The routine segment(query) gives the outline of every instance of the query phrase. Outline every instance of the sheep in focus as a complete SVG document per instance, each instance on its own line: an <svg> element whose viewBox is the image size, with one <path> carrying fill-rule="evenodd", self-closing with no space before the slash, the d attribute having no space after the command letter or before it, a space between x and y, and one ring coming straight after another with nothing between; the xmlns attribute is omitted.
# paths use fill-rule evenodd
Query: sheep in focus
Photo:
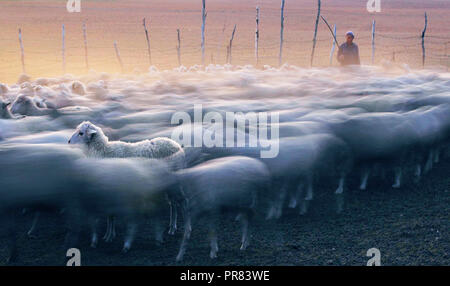
<svg viewBox="0 0 450 286"><path fill-rule="evenodd" d="M151 140L146 140L134 143L118 141L109 141L108 137L103 133L102 129L89 122L82 122L67 143L72 144L81 144L89 157L106 158L121 158L140 157L157 159L161 159L168 163L172 170L177 170L185 167L185 155L181 146L176 142L168 138L155 138ZM177 210L177 205L183 208L184 203L177 198L169 198L171 209L171 217L169 234L174 234L176 230ZM106 236L106 240L111 240L111 236ZM111 230L109 234L115 234ZM114 223L109 224L113 227Z"/></svg>

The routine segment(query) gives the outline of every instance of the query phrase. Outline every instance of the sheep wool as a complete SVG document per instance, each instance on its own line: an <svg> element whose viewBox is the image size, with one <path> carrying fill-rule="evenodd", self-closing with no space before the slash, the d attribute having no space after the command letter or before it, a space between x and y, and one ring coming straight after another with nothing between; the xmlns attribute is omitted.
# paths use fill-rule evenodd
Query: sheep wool
<svg viewBox="0 0 450 286"><path fill-rule="evenodd" d="M164 159L170 162L174 169L178 169L183 167L184 156L184 152L181 146L175 141L168 138L159 137L149 140L144 140L139 142L131 143L119 141L109 141L108 137L103 133L102 129L87 121L85 121L78 126L77 130L69 141L69 144L83 143L87 149L87 154L89 157L112 158L147 157L146 158Z"/></svg>

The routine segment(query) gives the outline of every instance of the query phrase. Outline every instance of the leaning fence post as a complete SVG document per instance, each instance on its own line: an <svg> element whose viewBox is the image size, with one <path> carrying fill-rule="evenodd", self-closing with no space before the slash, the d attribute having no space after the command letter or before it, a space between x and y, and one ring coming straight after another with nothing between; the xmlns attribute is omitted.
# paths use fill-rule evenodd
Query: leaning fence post
<svg viewBox="0 0 450 286"><path fill-rule="evenodd" d="M236 23L232 32L232 33L229 44L227 51L228 51L228 57L227 55L228 60L228 64L231 64L232 62L232 45L235 34L236 28Z"/></svg>
<svg viewBox="0 0 450 286"><path fill-rule="evenodd" d="M425 24L424 29L421 36L422 40L422 65L424 68L425 64L426 55L425 50L425 34L427 29L428 21L427 14L425 11Z"/></svg>
<svg viewBox="0 0 450 286"><path fill-rule="evenodd" d="M85 59L86 69L89 70L88 55L87 38L87 30L86 23L83 23L83 31L84 45L85 55Z"/></svg>
<svg viewBox="0 0 450 286"><path fill-rule="evenodd" d="M116 40L115 42L114 40L114 45L116 56L120 65L122 74L124 71L123 63L121 59L119 50L117 44Z"/></svg>
<svg viewBox="0 0 450 286"><path fill-rule="evenodd" d="M205 29L207 13L206 10L206 0L202 0L202 17L201 36L201 50L202 56L201 54L202 60L202 65L206 64L205 63Z"/></svg>
<svg viewBox="0 0 450 286"><path fill-rule="evenodd" d="M374 64L375 56L375 28L376 22L377 21L373 20L372 25L372 65Z"/></svg>
<svg viewBox="0 0 450 286"><path fill-rule="evenodd" d="M66 72L66 67L65 50L65 26L63 23L62 28L62 56L63 70L64 75Z"/></svg>
<svg viewBox="0 0 450 286"><path fill-rule="evenodd" d="M256 8L256 24L255 41L255 50L256 66L258 66L259 62L259 29L260 13L260 9L258 5Z"/></svg>
<svg viewBox="0 0 450 286"><path fill-rule="evenodd" d="M147 19L143 18L143 24L146 38L147 44L148 54L150 67L152 65L151 50L149 35L148 30L146 24L146 20Z"/></svg>
<svg viewBox="0 0 450 286"><path fill-rule="evenodd" d="M335 41L336 33L336 24L334 24L333 34L334 34L332 47L330 55L330 66L332 66L333 59L336 45L336 39Z"/></svg>
<svg viewBox="0 0 450 286"><path fill-rule="evenodd" d="M19 28L19 41L21 52L21 58L22 68L23 74L26 74L25 66L24 55L24 48L22 39L22 35L21 28Z"/></svg>
<svg viewBox="0 0 450 286"><path fill-rule="evenodd" d="M312 68L314 55L316 44L317 33L319 21L320 16L321 4L321 0L318 0L318 11L315 24L315 29L313 41L313 45L311 57L311 62L310 64Z"/></svg>
<svg viewBox="0 0 450 286"><path fill-rule="evenodd" d="M281 66L282 62L282 56L284 37L284 14L285 0L282 0L281 7L281 21L280 36L280 40L279 57L279 66Z"/></svg>
<svg viewBox="0 0 450 286"><path fill-rule="evenodd" d="M177 36L178 44L176 48L177 49L177 53L178 63L180 67L181 65L181 44L180 29L177 29Z"/></svg>

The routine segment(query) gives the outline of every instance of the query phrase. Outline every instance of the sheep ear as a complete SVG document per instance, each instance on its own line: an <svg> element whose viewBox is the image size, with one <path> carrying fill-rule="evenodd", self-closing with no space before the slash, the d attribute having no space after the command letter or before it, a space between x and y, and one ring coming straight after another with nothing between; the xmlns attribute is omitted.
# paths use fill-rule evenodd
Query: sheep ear
<svg viewBox="0 0 450 286"><path fill-rule="evenodd" d="M97 131L92 129L88 129L86 132L90 139L92 139L95 135L96 137Z"/></svg>

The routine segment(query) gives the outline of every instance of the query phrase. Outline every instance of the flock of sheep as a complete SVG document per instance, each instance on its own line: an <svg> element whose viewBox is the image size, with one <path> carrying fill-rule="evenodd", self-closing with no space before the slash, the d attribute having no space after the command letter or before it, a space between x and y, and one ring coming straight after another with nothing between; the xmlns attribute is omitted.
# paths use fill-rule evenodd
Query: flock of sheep
<svg viewBox="0 0 450 286"><path fill-rule="evenodd" d="M196 222L205 220L209 230L211 259L218 256L217 223L223 212L232 213L242 225L241 251L249 245L249 230L254 216L261 215L268 219L278 219L286 208L298 208L300 215L307 212L318 181L332 182L334 189L317 191L335 193L338 198L344 193L349 176L360 176L360 190L368 189L371 178L384 178L392 188L400 188L403 181L412 179L417 182L437 164L448 146L450 137L450 81L447 76L428 72L395 72L373 67L360 67L343 70L333 69L301 69L286 65L279 69L223 66L193 67L161 72L152 69L148 74L113 76L106 74L92 74L82 77L41 78L33 80L23 75L17 84L0 84L0 218L4 221L1 225L10 239L11 259L17 257L15 218L25 210L35 215L28 234L32 236L38 227L40 214L49 211L63 218L68 229L64 249L76 246L79 232L86 227L91 228L91 247L97 247L99 240L98 226L106 225L105 242L115 239L118 218L126 224L123 247L124 252L130 250L142 219L149 219L154 228L155 239L161 243L167 224L169 235L177 233L177 222L183 222L183 236L176 260L182 260ZM192 115L194 104L202 104L204 112L277 112L280 122L273 122L265 128L279 130L279 138L266 139L279 149L278 157L260 158L261 146L233 147L198 147L184 146L171 138L172 131L181 126L171 124L172 115L180 110ZM253 125L234 130L250 137ZM212 126L205 124L191 127L207 130ZM337 203L337 212L342 211L342 203Z"/></svg>

